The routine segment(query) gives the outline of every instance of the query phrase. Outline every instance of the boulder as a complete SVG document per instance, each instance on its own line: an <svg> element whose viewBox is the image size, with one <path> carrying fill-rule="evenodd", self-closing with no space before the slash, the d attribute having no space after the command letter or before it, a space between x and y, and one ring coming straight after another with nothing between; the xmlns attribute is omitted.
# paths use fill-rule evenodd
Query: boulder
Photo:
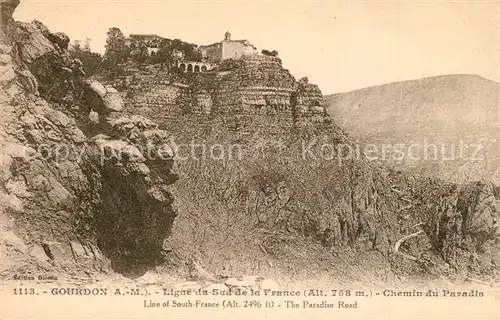
<svg viewBox="0 0 500 320"><path fill-rule="evenodd" d="M35 23L31 23L17 22L17 43L19 47L18 51L21 59L23 62L29 65L30 64L37 59L55 50L53 43L47 38L43 34L40 30Z"/></svg>
<svg viewBox="0 0 500 320"><path fill-rule="evenodd" d="M324 114L325 112L325 111L324 107L320 106L314 106L310 108L310 110L312 113L319 114Z"/></svg>
<svg viewBox="0 0 500 320"><path fill-rule="evenodd" d="M297 81L301 84L308 84L309 82L308 77L303 77Z"/></svg>
<svg viewBox="0 0 500 320"><path fill-rule="evenodd" d="M69 37L65 34L61 32L57 32L55 33L51 33L48 39L53 42L52 43L56 44L62 49L67 49L70 41Z"/></svg>
<svg viewBox="0 0 500 320"><path fill-rule="evenodd" d="M124 103L122 98L118 92L111 92L109 90L103 99L103 102L105 109L106 112L118 112L122 111Z"/></svg>
<svg viewBox="0 0 500 320"><path fill-rule="evenodd" d="M45 25L38 21L28 23L17 22L16 40L19 56L24 65L22 69L27 69L37 80L37 86L31 80L28 74L22 74L25 76L20 84L29 91L37 89L41 97L53 102L61 103L67 106L71 106L80 96L79 90L83 75L72 68L73 64L66 49L60 47L61 44L64 48L64 43L69 40L66 35L50 33Z"/></svg>
<svg viewBox="0 0 500 320"><path fill-rule="evenodd" d="M99 97L104 98L105 94L106 96L107 91L106 87L96 80L90 79L84 82L87 88L97 94Z"/></svg>
<svg viewBox="0 0 500 320"><path fill-rule="evenodd" d="M169 141L170 134L164 130L156 129L148 130L141 132L138 136L139 140L145 151L146 149L148 159L153 160L171 160L175 155L175 153L168 143Z"/></svg>
<svg viewBox="0 0 500 320"><path fill-rule="evenodd" d="M46 241L42 243L42 247L49 258L51 260L59 264L67 262L73 258L73 254L70 245L66 243L62 243L57 241Z"/></svg>
<svg viewBox="0 0 500 320"><path fill-rule="evenodd" d="M111 113L116 112L122 111L124 104L123 99L120 95L118 91L114 88L110 86L106 86L106 87L99 82L95 80L86 80L84 83L85 93L85 97L87 104L90 108L92 110L98 113L100 117L104 117Z"/></svg>

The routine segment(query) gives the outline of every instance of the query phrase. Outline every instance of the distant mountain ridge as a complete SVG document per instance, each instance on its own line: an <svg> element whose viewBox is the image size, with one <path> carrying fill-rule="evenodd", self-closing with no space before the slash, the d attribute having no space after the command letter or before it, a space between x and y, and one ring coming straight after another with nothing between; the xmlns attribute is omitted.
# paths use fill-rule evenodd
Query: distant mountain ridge
<svg viewBox="0 0 500 320"><path fill-rule="evenodd" d="M460 159L443 163L421 163L417 165L395 164L397 168L419 173L437 174L442 177L457 181L485 178L490 178L499 182L499 122L500 108L499 83L476 75L462 74L454 74L392 83L326 96L328 106L327 112L332 115L337 123L353 137L367 143L378 143L385 142L411 144L425 141L445 145L448 151L458 144L480 144L484 146L481 150L486 161L467 161Z"/></svg>

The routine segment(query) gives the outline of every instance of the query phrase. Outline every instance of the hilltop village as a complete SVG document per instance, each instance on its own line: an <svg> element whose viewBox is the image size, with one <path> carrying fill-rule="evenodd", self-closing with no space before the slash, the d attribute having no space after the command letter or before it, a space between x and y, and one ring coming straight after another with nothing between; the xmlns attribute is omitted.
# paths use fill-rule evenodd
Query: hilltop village
<svg viewBox="0 0 500 320"><path fill-rule="evenodd" d="M179 48L174 45L171 53L173 64L184 72L206 72L213 69L223 61L229 59L238 59L259 54L257 48L247 40L233 40L229 31L224 34L224 40L208 45L203 45L199 46L190 44L192 47ZM148 57L154 57L160 53L162 48L172 46L175 40L164 38L154 34L131 34L125 43L129 47L136 48L142 46L146 48ZM263 50L266 55L277 56L277 51L271 52ZM195 55L189 55L190 48L194 50Z"/></svg>
<svg viewBox="0 0 500 320"><path fill-rule="evenodd" d="M305 118L320 122L325 114L326 103L320 90L317 86L309 83L307 78L296 80L288 70L284 68L276 50L259 50L248 40L233 40L229 30L220 41L207 45L195 45L177 39L173 40L164 38L154 34L132 34L125 39L125 45L130 48L128 56L118 75L115 74L106 82L124 93L127 111L138 113L157 119L163 117L171 118L176 115L189 113L196 114L221 114L234 113L258 116L287 115L293 123Z"/></svg>

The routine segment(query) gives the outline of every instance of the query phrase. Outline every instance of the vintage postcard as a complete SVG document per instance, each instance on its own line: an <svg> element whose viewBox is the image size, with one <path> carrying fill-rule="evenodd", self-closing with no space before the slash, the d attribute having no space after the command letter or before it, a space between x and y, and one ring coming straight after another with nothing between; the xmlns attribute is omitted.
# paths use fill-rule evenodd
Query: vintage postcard
<svg viewBox="0 0 500 320"><path fill-rule="evenodd" d="M56 319L464 319L500 320L500 1L209 0L0 0L0 320Z"/></svg>

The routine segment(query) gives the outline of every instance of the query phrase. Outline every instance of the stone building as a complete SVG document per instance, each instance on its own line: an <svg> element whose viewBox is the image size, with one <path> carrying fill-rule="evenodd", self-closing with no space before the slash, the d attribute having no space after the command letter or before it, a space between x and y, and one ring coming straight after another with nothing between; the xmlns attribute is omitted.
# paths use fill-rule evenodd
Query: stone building
<svg viewBox="0 0 500 320"><path fill-rule="evenodd" d="M145 42L154 41L160 41L165 39L155 34L130 34L129 38L133 41L147 41Z"/></svg>
<svg viewBox="0 0 500 320"><path fill-rule="evenodd" d="M225 36L223 41L204 46L200 46L198 49L204 58L210 62L217 63L223 60L230 59L238 59L244 56L249 56L258 54L257 48L251 44L248 40L232 40L230 32L226 32Z"/></svg>

